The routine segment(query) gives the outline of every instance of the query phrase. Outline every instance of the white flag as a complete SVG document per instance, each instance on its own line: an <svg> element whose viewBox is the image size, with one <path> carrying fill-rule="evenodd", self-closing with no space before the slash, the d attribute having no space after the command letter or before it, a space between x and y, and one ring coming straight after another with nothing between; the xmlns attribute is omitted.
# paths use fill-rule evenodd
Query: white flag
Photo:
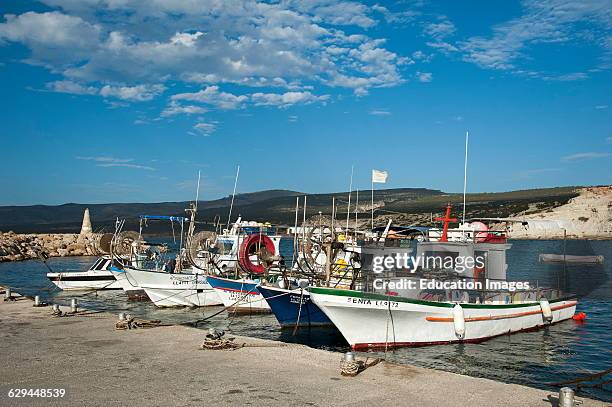
<svg viewBox="0 0 612 407"><path fill-rule="evenodd" d="M385 171L381 171L373 169L372 172L372 183L386 183L388 175L389 174Z"/></svg>

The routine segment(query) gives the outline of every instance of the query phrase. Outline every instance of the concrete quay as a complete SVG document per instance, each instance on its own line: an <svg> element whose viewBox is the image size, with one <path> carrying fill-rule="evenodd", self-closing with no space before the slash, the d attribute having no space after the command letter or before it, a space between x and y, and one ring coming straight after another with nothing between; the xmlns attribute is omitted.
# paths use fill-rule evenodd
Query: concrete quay
<svg viewBox="0 0 612 407"><path fill-rule="evenodd" d="M0 405L5 406L148 406L241 405L264 406L444 406L556 406L556 394L548 391L417 367L380 362L353 378L340 376L340 354L298 345L235 336L235 341L247 346L233 351L199 349L207 331L183 326L171 326L121 331L115 330L116 315L86 312L81 315L51 317L51 307L34 307L31 300L22 297L14 301L0 302ZM10 398L9 389L66 389L64 398ZM580 398L583 406L605 406L603 402Z"/></svg>

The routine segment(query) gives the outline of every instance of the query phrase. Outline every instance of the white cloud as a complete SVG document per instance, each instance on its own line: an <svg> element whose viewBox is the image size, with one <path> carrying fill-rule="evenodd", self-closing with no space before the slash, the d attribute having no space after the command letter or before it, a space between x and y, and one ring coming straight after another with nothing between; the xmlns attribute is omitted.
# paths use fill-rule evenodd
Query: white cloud
<svg viewBox="0 0 612 407"><path fill-rule="evenodd" d="M542 77L543 80L552 81L562 81L560 82L574 81L583 80L588 78L588 74L581 72L574 72L576 73L571 73L559 75L551 76L547 75L543 76Z"/></svg>
<svg viewBox="0 0 612 407"><path fill-rule="evenodd" d="M296 115L292 115L288 116L288 121L291 122L297 122L298 120L298 116Z"/></svg>
<svg viewBox="0 0 612 407"><path fill-rule="evenodd" d="M391 115L391 112L385 109L373 109L368 112L369 115L382 116L387 116Z"/></svg>
<svg viewBox="0 0 612 407"><path fill-rule="evenodd" d="M156 169L154 168L149 166L145 166L136 164L122 163L105 163L103 164L98 164L95 166L100 167L121 167L126 168L141 169L146 170L153 171Z"/></svg>
<svg viewBox="0 0 612 407"><path fill-rule="evenodd" d="M96 167L102 167L106 168L113 167L118 167L138 169L142 169L151 171L155 171L155 168L148 166L141 165L133 163L134 159L130 158L128 159L124 159L107 156L78 156L75 158L79 160L92 161L96 162Z"/></svg>
<svg viewBox="0 0 612 407"><path fill-rule="evenodd" d="M416 72L416 76L419 81L427 83L427 82L431 82L433 78L433 74L432 73L424 72Z"/></svg>
<svg viewBox="0 0 612 407"><path fill-rule="evenodd" d="M330 99L329 95L317 96L308 91L303 92L288 92L280 94L272 93L254 93L251 95L251 99L256 106L276 106L284 108L297 104L308 104L318 102L324 103Z"/></svg>
<svg viewBox="0 0 612 407"><path fill-rule="evenodd" d="M22 43L29 47L32 51L31 61L37 63L55 67L62 67L78 61L95 51L99 45L100 29L98 25L89 23L76 16L71 16L55 11L42 13L27 12L18 16L10 14L5 15L6 23L0 23L0 46L2 40Z"/></svg>
<svg viewBox="0 0 612 407"><path fill-rule="evenodd" d="M77 156L76 159L80 160L93 161L103 163L128 163L134 161L133 159L121 159L108 156Z"/></svg>
<svg viewBox="0 0 612 407"><path fill-rule="evenodd" d="M100 90L100 95L104 97L114 97L122 100L133 101L147 101L151 100L156 96L162 93L167 88L160 84L155 84L151 85L143 84L144 85L130 86L117 86L105 85Z"/></svg>
<svg viewBox="0 0 612 407"><path fill-rule="evenodd" d="M608 105L597 105L596 104L595 109L600 110L609 108L608 107Z"/></svg>
<svg viewBox="0 0 612 407"><path fill-rule="evenodd" d="M414 10L396 11L398 12L391 11L386 7L379 4L374 4L371 9L382 14L387 22L393 24L395 23L404 24L414 20L415 17L419 15L419 12Z"/></svg>
<svg viewBox="0 0 612 407"><path fill-rule="evenodd" d="M385 48L383 40L369 38L362 30L376 24L375 18L384 8L372 8L359 2L326 0L267 2L213 2L209 3L153 0L145 2L106 0L43 0L48 6L63 10L44 13L29 12L18 16L8 15L5 23L0 23L0 43L17 42L31 49L30 63L42 64L74 83L102 88L105 95L127 100L149 100L162 92L156 90L139 92L137 86L157 86L174 81L189 81L212 85L227 83L250 87L278 87L296 91L314 90L319 84L347 88L359 95L366 95L371 88L395 86L403 82L400 68L412 62ZM241 103L223 102L222 108L236 108ZM394 13L395 18L409 15Z"/></svg>
<svg viewBox="0 0 612 407"><path fill-rule="evenodd" d="M606 140L607 143L612 143L612 137L607 137Z"/></svg>
<svg viewBox="0 0 612 407"><path fill-rule="evenodd" d="M524 13L519 17L495 26L490 37L473 37L459 45L464 54L464 60L474 63L484 68L504 70L516 70L519 62L531 58L528 54L530 46L545 44L563 44L571 41L580 40L589 42L601 47L610 49L605 43L606 32L612 27L612 11L607 0L586 0L575 2L570 2L563 0L524 0L523 5ZM569 80L578 79L570 76Z"/></svg>
<svg viewBox="0 0 612 407"><path fill-rule="evenodd" d="M442 19L440 22L427 24L424 29L424 33L432 37L437 40L441 40L455 33L456 29L453 23L446 19Z"/></svg>
<svg viewBox="0 0 612 407"><path fill-rule="evenodd" d="M375 25L376 21L369 16L369 8L363 4L357 2L351 1L317 0L312 1L290 1L290 3L300 11L310 14L314 17L314 21L328 23L334 25L355 25L363 28L367 28Z"/></svg>
<svg viewBox="0 0 612 407"><path fill-rule="evenodd" d="M46 84L46 88L54 92L63 93L75 94L80 95L93 95L98 93L98 88L91 86L85 86L75 82L68 80L63 80L51 82Z"/></svg>
<svg viewBox="0 0 612 407"><path fill-rule="evenodd" d="M196 124L193 127L199 135L208 136L215 132L217 128L217 124L215 123L200 122Z"/></svg>
<svg viewBox="0 0 612 407"><path fill-rule="evenodd" d="M448 54L452 52L456 52L460 50L455 46L447 42L443 41L430 41L425 44L426 45L439 51L445 54Z"/></svg>
<svg viewBox="0 0 612 407"><path fill-rule="evenodd" d="M583 153L578 153L566 156L562 158L565 161L582 161L594 159L598 158L602 158L612 156L612 153L604 152L587 152Z"/></svg>
<svg viewBox="0 0 612 407"><path fill-rule="evenodd" d="M241 107L248 99L248 97L244 95L236 95L225 92L220 92L218 86L209 86L195 93L186 93L176 94L171 97L172 101L184 100L188 101L204 103L226 110L235 109Z"/></svg>
<svg viewBox="0 0 612 407"><path fill-rule="evenodd" d="M189 115L196 114L202 114L208 111L204 108L199 106L191 105L181 105L175 101L171 101L169 105L162 111L161 116L164 117L168 117L183 114Z"/></svg>

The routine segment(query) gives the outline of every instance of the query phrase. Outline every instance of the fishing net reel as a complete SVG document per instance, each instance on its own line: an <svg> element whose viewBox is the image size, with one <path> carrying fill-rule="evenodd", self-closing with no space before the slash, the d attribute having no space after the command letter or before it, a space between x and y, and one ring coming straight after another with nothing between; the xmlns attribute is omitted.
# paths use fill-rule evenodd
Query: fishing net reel
<svg viewBox="0 0 612 407"><path fill-rule="evenodd" d="M125 231L121 232L114 236L111 243L113 253L119 256L128 256L132 254L134 249L136 252L140 252L139 248L143 243L140 236L137 232L131 231Z"/></svg>
<svg viewBox="0 0 612 407"><path fill-rule="evenodd" d="M111 253L111 247L114 235L111 233L106 233L99 236L94 242L93 248L96 254L98 255L102 254L107 255Z"/></svg>
<svg viewBox="0 0 612 407"><path fill-rule="evenodd" d="M215 232L207 231L201 231L189 238L186 247L186 252L187 258L190 264L195 267L202 270L206 270L210 264L213 264L219 255L217 248L218 244L217 239L217 235Z"/></svg>

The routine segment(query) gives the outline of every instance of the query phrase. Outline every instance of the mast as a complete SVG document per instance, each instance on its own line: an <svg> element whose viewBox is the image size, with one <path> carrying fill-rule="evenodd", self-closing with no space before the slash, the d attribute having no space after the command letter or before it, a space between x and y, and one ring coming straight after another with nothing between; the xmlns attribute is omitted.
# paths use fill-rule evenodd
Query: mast
<svg viewBox="0 0 612 407"><path fill-rule="evenodd" d="M351 169L351 174L349 191L348 202L347 212L346 225L346 231L345 233L348 238L349 228L350 210L351 202L352 186L353 182L354 166L352 166Z"/></svg>
<svg viewBox="0 0 612 407"><path fill-rule="evenodd" d="M229 229L229 227L231 220L231 216L235 197L237 184L238 179L240 170L240 166L238 164L237 168L237 172L236 175L235 180L232 197L230 207L228 218L227 229Z"/></svg>
<svg viewBox="0 0 612 407"><path fill-rule="evenodd" d="M293 247L292 266L291 264L292 269L294 265L296 260L296 257L298 249L298 241L297 237L298 231L297 226L298 228L298 223L299 201L299 196L297 196L296 199L295 220L294 226Z"/></svg>
<svg viewBox="0 0 612 407"><path fill-rule="evenodd" d="M463 200L463 212L462 221L463 229L465 228L466 206L466 200L467 180L467 176L468 154L468 149L469 133L470 132L466 131L465 145L465 149L464 172L464 177Z"/></svg>

